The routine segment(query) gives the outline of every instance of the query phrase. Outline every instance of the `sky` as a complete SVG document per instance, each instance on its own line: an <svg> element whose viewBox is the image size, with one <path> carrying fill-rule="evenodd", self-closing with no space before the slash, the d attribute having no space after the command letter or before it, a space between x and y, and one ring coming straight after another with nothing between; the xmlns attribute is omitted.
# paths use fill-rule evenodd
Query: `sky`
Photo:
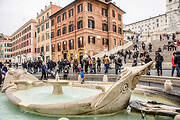
<svg viewBox="0 0 180 120"><path fill-rule="evenodd" d="M49 5L51 1L52 1L52 3L57 5L63 7L67 5L73 1L74 0L4 0L0 0L0 33L2 33L6 35L12 35L15 31L32 18L35 19L38 11L39 12L46 7L45 6L45 5ZM124 11L127 13L123 15L123 23L126 24L132 23L141 20L151 17L156 16L160 14L164 14L166 10L166 0L113 0L114 3Z"/></svg>

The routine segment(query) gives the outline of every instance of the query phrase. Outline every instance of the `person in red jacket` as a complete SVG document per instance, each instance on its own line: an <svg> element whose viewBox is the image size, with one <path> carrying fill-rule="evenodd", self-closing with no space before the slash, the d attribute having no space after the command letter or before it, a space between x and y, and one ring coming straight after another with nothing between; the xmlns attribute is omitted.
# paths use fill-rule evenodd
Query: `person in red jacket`
<svg viewBox="0 0 180 120"><path fill-rule="evenodd" d="M175 69L176 69L176 64L174 62L174 57L176 56L176 52L173 52L173 55L171 59L172 65L172 69L171 76L173 77Z"/></svg>

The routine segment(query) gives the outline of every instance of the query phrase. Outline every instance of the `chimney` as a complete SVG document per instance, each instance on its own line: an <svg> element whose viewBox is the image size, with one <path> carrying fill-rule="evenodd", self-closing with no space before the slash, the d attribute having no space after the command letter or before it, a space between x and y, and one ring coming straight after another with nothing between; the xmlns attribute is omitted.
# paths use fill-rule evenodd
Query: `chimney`
<svg viewBox="0 0 180 120"><path fill-rule="evenodd" d="M52 5L52 1L50 1L50 5Z"/></svg>

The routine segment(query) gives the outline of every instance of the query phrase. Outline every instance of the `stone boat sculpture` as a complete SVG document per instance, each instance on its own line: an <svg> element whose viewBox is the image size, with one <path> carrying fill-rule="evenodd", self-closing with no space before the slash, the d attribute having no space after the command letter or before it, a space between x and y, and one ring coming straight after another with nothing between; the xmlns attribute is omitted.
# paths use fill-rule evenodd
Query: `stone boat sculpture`
<svg viewBox="0 0 180 120"><path fill-rule="evenodd" d="M54 104L48 104L44 105L40 104L23 104L22 100L21 99L16 97L13 93L19 90L24 89L28 89L32 87L42 86L48 84L41 81L40 81L32 75L22 70L10 70L7 74L4 85L2 89L5 93L8 98L10 102L29 112L43 115L54 116L71 116L92 115L96 115L113 114L118 112L123 109L125 109L128 105L131 95L131 91L135 89L137 83L138 83L140 76L148 72L151 67L153 63L154 62L149 63L142 66L125 68L121 74L117 79L117 83L116 81L112 86L105 90L104 90L99 94L95 96L83 99L76 101L64 103ZM74 82L73 87L78 85L80 83L75 83ZM98 85L96 88L100 89L99 88Z"/></svg>

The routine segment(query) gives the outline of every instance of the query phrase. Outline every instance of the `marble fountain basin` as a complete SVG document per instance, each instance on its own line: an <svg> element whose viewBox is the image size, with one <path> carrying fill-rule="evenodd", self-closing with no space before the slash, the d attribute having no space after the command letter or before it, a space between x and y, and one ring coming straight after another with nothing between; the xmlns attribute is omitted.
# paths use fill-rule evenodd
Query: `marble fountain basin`
<svg viewBox="0 0 180 120"><path fill-rule="evenodd" d="M81 84L77 82L69 81L50 81L44 82L40 81L32 75L28 73L24 70L17 70L11 69L7 74L4 85L2 90L6 95L8 99L11 103L16 105L24 110L32 113L39 114L47 116L77 116L96 115L113 114L118 112L123 109L127 108L131 95L131 91L135 89L137 83L138 83L140 76L146 73L150 69L153 62L151 62L145 65L137 67L129 68L125 68L124 70L118 78L116 83L94 83L88 82L84 84Z"/></svg>

